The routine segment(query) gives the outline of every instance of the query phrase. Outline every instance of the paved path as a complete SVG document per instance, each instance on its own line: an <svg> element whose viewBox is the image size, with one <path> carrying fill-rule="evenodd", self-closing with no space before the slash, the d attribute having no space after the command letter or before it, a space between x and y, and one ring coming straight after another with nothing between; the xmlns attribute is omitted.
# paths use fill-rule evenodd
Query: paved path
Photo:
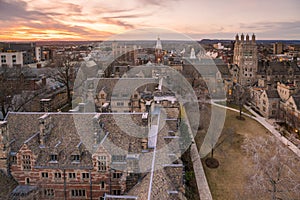
<svg viewBox="0 0 300 200"><path fill-rule="evenodd" d="M267 129L278 139L292 151L299 157L300 157L300 149L295 145L283 136L276 130L274 126L267 122L265 118L259 115L249 107L247 106L245 106L246 109L251 112L254 116L248 114L243 112L243 115L247 116L255 120L261 124ZM225 106L218 104L213 101L210 103L212 104L219 107L220 107L237 112L239 112L239 110Z"/></svg>

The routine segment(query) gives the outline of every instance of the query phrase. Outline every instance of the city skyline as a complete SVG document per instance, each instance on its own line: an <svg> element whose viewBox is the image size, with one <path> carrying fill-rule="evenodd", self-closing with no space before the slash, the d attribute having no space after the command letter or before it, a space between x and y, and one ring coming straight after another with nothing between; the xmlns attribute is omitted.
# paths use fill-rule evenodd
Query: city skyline
<svg viewBox="0 0 300 200"><path fill-rule="evenodd" d="M52 1L44 0L39 1L35 0L0 0L0 20L1 28L0 41L29 40L106 40L115 35L134 30L154 27L165 29L184 34L196 40L206 39L233 39L236 33L250 34L255 33L259 39L282 39L295 40L300 39L300 21L298 12L300 5L296 0L281 1L277 0L273 1L245 1L231 0L224 2L215 2L188 0L185 1L181 0L164 1L152 0L133 0L124 2L119 0L107 1L99 1L93 0L89 1L77 0ZM178 39L168 32L159 34L165 39Z"/></svg>

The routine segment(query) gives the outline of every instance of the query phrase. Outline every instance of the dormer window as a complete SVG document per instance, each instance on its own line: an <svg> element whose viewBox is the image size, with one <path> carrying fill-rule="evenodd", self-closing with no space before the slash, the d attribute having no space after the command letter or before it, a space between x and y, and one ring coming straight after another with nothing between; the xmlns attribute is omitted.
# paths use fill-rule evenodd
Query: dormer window
<svg viewBox="0 0 300 200"><path fill-rule="evenodd" d="M53 161L51 162L55 161L54 162L58 160L58 158L57 154L51 154L50 157L50 162Z"/></svg>
<svg viewBox="0 0 300 200"><path fill-rule="evenodd" d="M80 155L76 154L77 155L72 155L72 161L75 162L80 162Z"/></svg>

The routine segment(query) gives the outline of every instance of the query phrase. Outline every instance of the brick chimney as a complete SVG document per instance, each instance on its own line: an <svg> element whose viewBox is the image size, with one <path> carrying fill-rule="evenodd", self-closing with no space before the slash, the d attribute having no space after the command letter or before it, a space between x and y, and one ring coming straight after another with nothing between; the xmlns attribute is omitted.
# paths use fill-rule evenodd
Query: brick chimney
<svg viewBox="0 0 300 200"><path fill-rule="evenodd" d="M47 139L50 134L53 127L52 120L51 121L51 116L48 114L44 114L43 116L39 118L39 123L40 135L39 136L40 140L40 148L44 148L45 147L45 143Z"/></svg>
<svg viewBox="0 0 300 200"><path fill-rule="evenodd" d="M5 121L0 121L0 170L2 170L7 173L7 168L8 170L7 163L7 159L9 150L8 149L8 144L9 140L8 135L7 122Z"/></svg>
<svg viewBox="0 0 300 200"><path fill-rule="evenodd" d="M79 110L80 114L81 113L85 112L85 108L86 104L84 103L80 103L78 104Z"/></svg>
<svg viewBox="0 0 300 200"><path fill-rule="evenodd" d="M46 76L43 76L42 79L42 85L43 87L46 86L47 81Z"/></svg>
<svg viewBox="0 0 300 200"><path fill-rule="evenodd" d="M100 121L100 117L101 115L102 114L98 113L93 117L93 121L94 135L94 145L95 145L99 144L104 137L105 135L104 127L104 123Z"/></svg>

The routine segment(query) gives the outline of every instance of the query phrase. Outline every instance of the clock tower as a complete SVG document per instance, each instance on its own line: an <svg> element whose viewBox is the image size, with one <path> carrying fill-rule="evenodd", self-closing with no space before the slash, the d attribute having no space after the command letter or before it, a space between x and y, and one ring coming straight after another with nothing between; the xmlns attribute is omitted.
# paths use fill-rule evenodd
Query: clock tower
<svg viewBox="0 0 300 200"><path fill-rule="evenodd" d="M258 65L257 47L256 42L255 36L253 33L251 40L250 39L249 35L247 34L245 39L245 37L243 33L241 37L240 39L237 33L235 40L234 53L233 63L237 65L239 69L239 73L238 82L242 85L251 85L255 82Z"/></svg>

